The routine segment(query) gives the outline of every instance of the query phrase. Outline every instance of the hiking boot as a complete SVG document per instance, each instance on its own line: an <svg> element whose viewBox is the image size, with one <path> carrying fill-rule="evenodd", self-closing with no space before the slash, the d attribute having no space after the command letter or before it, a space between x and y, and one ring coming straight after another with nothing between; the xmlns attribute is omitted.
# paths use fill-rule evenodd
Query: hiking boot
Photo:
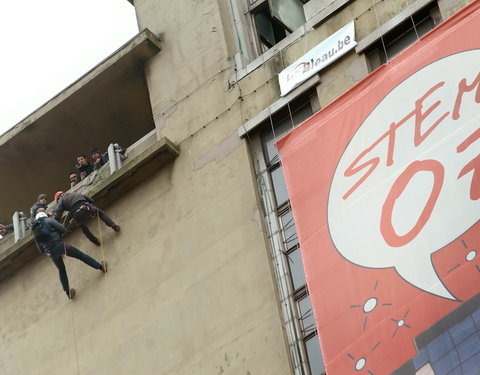
<svg viewBox="0 0 480 375"><path fill-rule="evenodd" d="M108 263L106 261L102 261L100 262L101 266L100 270L104 273L107 273L108 269Z"/></svg>
<svg viewBox="0 0 480 375"><path fill-rule="evenodd" d="M67 292L66 293L69 300L70 300L74 299L76 294L76 290L73 288L72 288Z"/></svg>
<svg viewBox="0 0 480 375"><path fill-rule="evenodd" d="M92 238L89 240L97 246L101 246L101 244L98 238L94 237L96 238Z"/></svg>
<svg viewBox="0 0 480 375"><path fill-rule="evenodd" d="M120 230L120 226L116 224L112 227L115 232L119 232Z"/></svg>

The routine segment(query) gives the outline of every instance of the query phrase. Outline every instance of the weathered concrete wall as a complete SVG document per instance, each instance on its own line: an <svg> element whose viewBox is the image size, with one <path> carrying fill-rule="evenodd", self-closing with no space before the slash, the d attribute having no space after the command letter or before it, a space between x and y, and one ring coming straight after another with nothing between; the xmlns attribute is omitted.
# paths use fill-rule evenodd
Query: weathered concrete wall
<svg viewBox="0 0 480 375"><path fill-rule="evenodd" d="M5 323L1 327L0 361L3 374L146 374L290 374L290 366L265 238L260 224L255 186L246 143L238 138L236 130L242 123L238 88L229 89L228 80L232 71L229 56L233 51L223 32L227 12L214 1L198 1L182 2L137 0L136 4L140 28L147 27L162 37L162 52L146 66L154 119L159 135L167 136L180 147L180 157L107 208L108 214L123 227L118 235L102 224L101 229L110 270L106 277L76 260L66 259L71 282L78 292L77 300L69 302L62 291L56 269L46 256L39 256L0 284L0 318ZM66 240L96 258L102 258L102 252L76 231ZM98 233L97 223L93 220L89 225Z"/></svg>
<svg viewBox="0 0 480 375"><path fill-rule="evenodd" d="M444 19L449 17L468 4L474 0L438 0L438 4L441 14Z"/></svg>
<svg viewBox="0 0 480 375"><path fill-rule="evenodd" d="M165 119L172 111L176 111L177 117L181 119L183 125L179 125L176 119L165 134L174 142L178 142L217 116L225 108L229 107L235 99L235 93L229 91L227 77L231 73L232 65L227 51L231 51L226 40L231 32L227 29L227 37L224 31L224 23L227 15L223 6L220 10L217 1L211 0L181 2L140 0L135 2L140 28L147 27L162 39L162 53L150 60L147 69L147 79L155 122L160 131L165 125Z"/></svg>
<svg viewBox="0 0 480 375"><path fill-rule="evenodd" d="M81 374L248 374L263 373L288 374L289 370L269 265L260 226L254 218L258 216L254 189L245 144L237 144L228 155L219 154L194 166L191 154L184 152L177 160L107 209L109 215L123 226L119 235L101 225L105 256L111 269L106 276L68 257L66 261L72 286L77 288L78 298L70 303L62 292L55 267L46 256L39 256L0 285L1 352L2 374L77 374L77 361ZM66 240L96 258L102 258L102 252L76 231ZM194 136L187 146L194 155L201 152ZM89 225L95 232L100 233L94 219Z"/></svg>

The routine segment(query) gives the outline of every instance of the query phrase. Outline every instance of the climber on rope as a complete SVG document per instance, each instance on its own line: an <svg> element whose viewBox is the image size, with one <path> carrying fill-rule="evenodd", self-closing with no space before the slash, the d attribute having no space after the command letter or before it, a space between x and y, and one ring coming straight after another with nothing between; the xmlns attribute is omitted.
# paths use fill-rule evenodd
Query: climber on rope
<svg viewBox="0 0 480 375"><path fill-rule="evenodd" d="M114 231L119 232L120 230L120 226L116 224L100 209L93 204L93 200L86 196L78 193L65 193L62 191L58 191L55 195L55 201L57 202L57 206L54 218L59 222L64 211L68 211L72 215L73 219L88 239L99 247L101 244L99 240L89 229L86 224L85 224L89 217L94 217L98 215L101 220L109 227L111 227Z"/></svg>
<svg viewBox="0 0 480 375"><path fill-rule="evenodd" d="M33 234L39 252L43 253L49 256L59 271L60 282L68 298L73 299L76 293L74 289L69 287L69 283L64 262L62 256L64 255L78 259L95 269L102 271L103 273L107 272L107 262L99 262L72 246L63 241L62 236L65 232L65 227L57 221L50 217L41 209L39 209L32 227Z"/></svg>

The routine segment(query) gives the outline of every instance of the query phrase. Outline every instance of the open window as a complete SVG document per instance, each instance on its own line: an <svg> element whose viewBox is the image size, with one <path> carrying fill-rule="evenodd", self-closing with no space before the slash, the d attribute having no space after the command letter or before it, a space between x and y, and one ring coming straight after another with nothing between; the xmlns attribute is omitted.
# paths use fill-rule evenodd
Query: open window
<svg viewBox="0 0 480 375"><path fill-rule="evenodd" d="M258 54L265 52L283 39L289 34L301 26L305 23L305 17L303 9L303 4L309 0L260 0L254 1L250 0L249 9L253 21L255 38L257 43Z"/></svg>

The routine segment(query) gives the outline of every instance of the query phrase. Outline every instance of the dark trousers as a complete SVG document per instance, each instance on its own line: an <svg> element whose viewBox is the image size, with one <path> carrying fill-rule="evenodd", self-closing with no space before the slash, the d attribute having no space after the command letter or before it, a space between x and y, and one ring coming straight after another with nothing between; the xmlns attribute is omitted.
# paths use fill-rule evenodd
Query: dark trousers
<svg viewBox="0 0 480 375"><path fill-rule="evenodd" d="M92 204L85 204L80 209L76 211L73 217L78 226L82 231L87 238L92 242L98 245L99 241L98 238L90 231L86 223L89 217L94 217L98 216L107 226L113 228L115 224L106 214L104 211Z"/></svg>
<svg viewBox="0 0 480 375"><path fill-rule="evenodd" d="M63 259L62 254L78 259L95 269L101 269L102 265L94 259L82 252L78 249L74 247L63 242L56 242L49 247L49 255L59 271L60 281L65 292L69 292L70 288L65 266Z"/></svg>

